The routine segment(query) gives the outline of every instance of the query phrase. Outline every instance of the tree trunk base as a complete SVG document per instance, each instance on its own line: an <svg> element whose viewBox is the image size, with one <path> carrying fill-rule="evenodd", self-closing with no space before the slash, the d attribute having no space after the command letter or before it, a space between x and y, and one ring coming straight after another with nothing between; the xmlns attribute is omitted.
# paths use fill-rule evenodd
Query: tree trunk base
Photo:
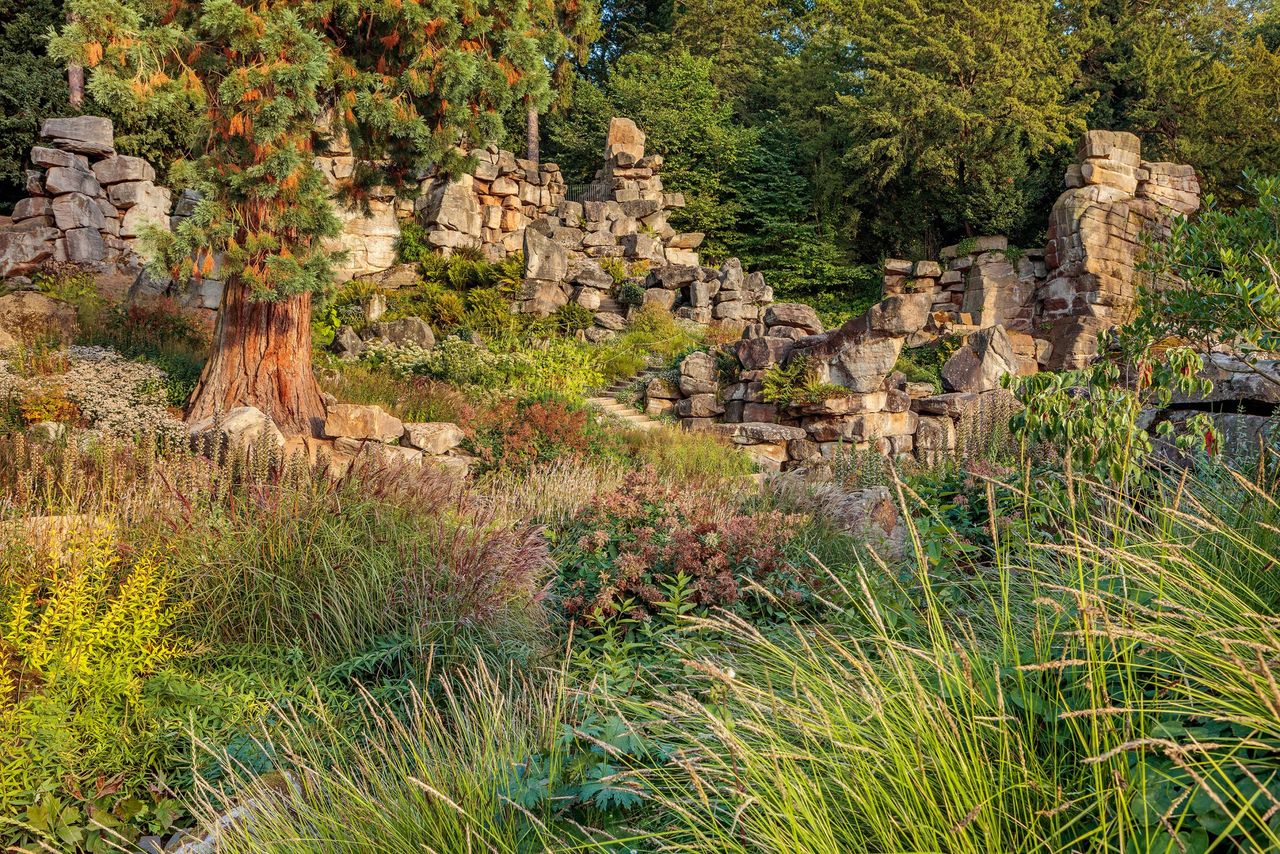
<svg viewBox="0 0 1280 854"><path fill-rule="evenodd" d="M211 356L202 373L187 412L188 421L198 421L240 406L255 406L271 417L285 435L320 435L325 417L325 406L312 367L310 293L272 302L252 300L243 285L227 284L215 331Z"/></svg>

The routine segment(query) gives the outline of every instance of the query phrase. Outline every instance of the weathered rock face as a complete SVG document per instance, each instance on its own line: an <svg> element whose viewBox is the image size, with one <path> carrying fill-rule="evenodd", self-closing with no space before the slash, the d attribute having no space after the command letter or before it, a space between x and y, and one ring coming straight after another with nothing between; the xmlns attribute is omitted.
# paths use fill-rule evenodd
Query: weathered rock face
<svg viewBox="0 0 1280 854"><path fill-rule="evenodd" d="M1051 349L1046 365L1054 370L1081 368L1095 354L1098 331L1127 322L1132 316L1139 283L1137 269L1145 237L1165 234L1171 216L1190 214L1199 208L1200 188L1192 167L1142 161L1139 138L1131 134L1106 131L1089 131L1077 151L1081 162L1067 173L1068 189L1055 203L1051 217L1045 258L1049 276L1036 293L1037 318L1047 326Z"/></svg>
<svg viewBox="0 0 1280 854"><path fill-rule="evenodd" d="M328 408L324 429L325 435L330 437L385 442L395 442L406 432L403 423L380 407L375 405L335 404Z"/></svg>
<svg viewBox="0 0 1280 854"><path fill-rule="evenodd" d="M154 185L155 170L142 159L115 154L111 121L97 116L46 119L41 132L45 145L34 146L29 157L34 168L28 171L27 191L32 195L16 204L12 226L0 233L0 277L31 274L46 260L69 261L93 268L137 272L141 266L136 241L146 225L169 229L170 199L168 189Z"/></svg>
<svg viewBox="0 0 1280 854"><path fill-rule="evenodd" d="M425 194L416 204L419 219L426 228L428 241L446 254L461 246L480 248L490 260L498 260L522 248L525 228L532 222L544 216L563 201L566 189L559 167L553 163L537 163L517 157L511 152L490 147L471 152L476 161L474 172L451 180L441 175L424 182Z"/></svg>
<svg viewBox="0 0 1280 854"><path fill-rule="evenodd" d="M996 326L971 334L965 344L957 350L943 366L941 373L943 382L949 391L977 393L1001 388L1003 376L1018 374L1018 363L1004 327Z"/></svg>
<svg viewBox="0 0 1280 854"><path fill-rule="evenodd" d="M233 409L220 416L207 418L190 425L190 437L193 447L202 452L219 453L224 449L255 447L266 447L277 450L285 446L285 438L272 419L256 407L246 406Z"/></svg>
<svg viewBox="0 0 1280 854"><path fill-rule="evenodd" d="M112 124L109 119L87 115L67 118L48 118L42 123L40 133L42 138L49 140L51 145L55 148L87 155L103 157L114 155L114 141Z"/></svg>
<svg viewBox="0 0 1280 854"><path fill-rule="evenodd" d="M410 446L432 455L442 455L452 450L463 442L465 434L458 425L447 422L428 422L426 423L409 423L404 425L405 432L403 441Z"/></svg>

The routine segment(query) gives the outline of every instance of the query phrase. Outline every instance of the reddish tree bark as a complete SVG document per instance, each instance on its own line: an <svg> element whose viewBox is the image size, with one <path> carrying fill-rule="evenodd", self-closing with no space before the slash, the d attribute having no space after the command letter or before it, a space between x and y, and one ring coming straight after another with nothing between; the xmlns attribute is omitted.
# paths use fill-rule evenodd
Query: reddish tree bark
<svg viewBox="0 0 1280 854"><path fill-rule="evenodd" d="M540 163L540 139L539 116L538 110L530 106L527 110L527 159L531 161L536 165Z"/></svg>
<svg viewBox="0 0 1280 854"><path fill-rule="evenodd" d="M69 104L73 107L79 108L83 104L85 82L84 67L77 63L68 63L67 69L68 91ZM79 19L73 14L68 14L67 19L69 23L73 23Z"/></svg>
<svg viewBox="0 0 1280 854"><path fill-rule="evenodd" d="M311 294L302 294L279 301L252 300L245 286L227 283L215 330L212 352L194 392L187 415L192 422L245 405L255 406L271 417L286 435L319 435L325 416L325 408L312 366L311 329Z"/></svg>

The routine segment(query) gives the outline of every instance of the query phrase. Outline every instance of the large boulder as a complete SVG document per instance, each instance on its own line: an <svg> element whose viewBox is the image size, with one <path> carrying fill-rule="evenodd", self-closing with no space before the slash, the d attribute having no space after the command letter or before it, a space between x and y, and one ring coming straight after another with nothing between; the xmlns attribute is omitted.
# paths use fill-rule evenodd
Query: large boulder
<svg viewBox="0 0 1280 854"><path fill-rule="evenodd" d="M641 160L644 156L646 137L632 119L621 117L613 117L607 131L605 154L606 161L613 159L620 154L628 155L632 162Z"/></svg>
<svg viewBox="0 0 1280 854"><path fill-rule="evenodd" d="M422 222L429 227L458 232L478 242L481 236L482 214L474 186L474 179L470 174L464 174L453 180L442 177L435 180L428 189L427 193L415 203L420 208Z"/></svg>
<svg viewBox="0 0 1280 854"><path fill-rule="evenodd" d="M870 327L878 333L895 336L908 336L922 329L929 319L933 297L931 292L919 292L891 296L871 308L869 312Z"/></svg>
<svg viewBox="0 0 1280 854"><path fill-rule="evenodd" d="M344 438L358 440L371 440L383 442L393 442L401 438L405 431L403 423L381 407L375 405L335 404L328 407L324 430L325 435L332 438Z"/></svg>
<svg viewBox="0 0 1280 854"><path fill-rule="evenodd" d="M41 263L53 256L55 249L55 241L61 233L56 229L48 226L39 226L31 229L0 231L0 278L29 274L37 269Z"/></svg>
<svg viewBox="0 0 1280 854"><path fill-rule="evenodd" d="M106 246L100 230L91 226L70 229L64 232L66 260L79 264L91 264L103 260L106 256Z"/></svg>
<svg viewBox="0 0 1280 854"><path fill-rule="evenodd" d="M798 328L809 334L817 334L823 332L823 326L815 310L810 306L800 303L774 303L765 309L763 320L766 326L781 326Z"/></svg>
<svg viewBox="0 0 1280 854"><path fill-rule="evenodd" d="M744 369L748 371L764 370L786 360L794 346L794 341L786 337L764 336L756 338L738 340L734 345L735 353Z"/></svg>
<svg viewBox="0 0 1280 854"><path fill-rule="evenodd" d="M79 228L91 228L99 230L105 228L105 219L102 211L93 198L83 194L73 192L56 197L49 206L57 228L64 231Z"/></svg>
<svg viewBox="0 0 1280 854"><path fill-rule="evenodd" d="M568 254L565 248L539 229L531 226L525 229L524 240L525 272L526 278L544 281L559 282L565 280L568 274Z"/></svg>
<svg viewBox="0 0 1280 854"><path fill-rule="evenodd" d="M400 319L372 324L366 331L364 337L364 341L377 341L396 346L415 345L425 349L431 349L435 343L434 335L429 325L419 317L406 317Z"/></svg>
<svg viewBox="0 0 1280 854"><path fill-rule="evenodd" d="M681 376L690 378L694 380L713 384L718 383L719 371L715 357L706 352L699 351L689 354L681 363L679 369Z"/></svg>
<svg viewBox="0 0 1280 854"><path fill-rule="evenodd" d="M421 423L408 423L404 425L404 443L431 455L439 455L447 453L461 444L465 437L463 430L456 424L448 422L425 422Z"/></svg>
<svg viewBox="0 0 1280 854"><path fill-rule="evenodd" d="M343 324L336 332L330 347L331 351L343 358L359 358L365 351L367 346L352 326Z"/></svg>
<svg viewBox="0 0 1280 854"><path fill-rule="evenodd" d="M92 166L92 170L99 183L105 186L125 182L144 181L151 182L155 180L156 174L154 168L143 158L125 155L117 155L97 162Z"/></svg>
<svg viewBox="0 0 1280 854"><path fill-rule="evenodd" d="M46 172L45 187L48 194L56 196L66 193L79 193L96 198L103 196L103 189L92 173L77 168L59 167L53 167Z"/></svg>
<svg viewBox="0 0 1280 854"><path fill-rule="evenodd" d="M56 148L88 155L107 156L114 154L114 143L112 123L110 119L94 116L83 115L73 117L45 119L41 126L40 135Z"/></svg>
<svg viewBox="0 0 1280 854"><path fill-rule="evenodd" d="M981 392L1001 388L1001 379L1005 374L1018 374L1018 363L1007 334L1003 326L994 326L972 334L963 346L959 348L943 366L941 373L944 386L951 392Z"/></svg>
<svg viewBox="0 0 1280 854"><path fill-rule="evenodd" d="M264 445L277 450L285 446L285 438L272 419L256 407L244 406L232 409L225 413L203 419L190 425L189 432L193 447L200 451L218 453L223 448L260 447Z"/></svg>

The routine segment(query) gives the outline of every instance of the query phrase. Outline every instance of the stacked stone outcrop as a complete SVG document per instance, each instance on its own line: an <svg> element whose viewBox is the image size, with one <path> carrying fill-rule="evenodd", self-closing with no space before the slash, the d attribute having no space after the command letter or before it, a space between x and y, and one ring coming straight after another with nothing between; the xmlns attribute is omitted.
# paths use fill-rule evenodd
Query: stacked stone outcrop
<svg viewBox="0 0 1280 854"><path fill-rule="evenodd" d="M141 265L135 244L147 226L169 227L170 190L155 183L155 169L143 159L115 153L112 121L100 116L45 119L41 128L41 144L31 149L26 188L29 196L16 204L10 226L0 233L0 276L27 275L48 260L71 262L99 269L135 270Z"/></svg>
<svg viewBox="0 0 1280 854"><path fill-rule="evenodd" d="M758 320L764 307L772 301L772 293L760 273L745 273L738 259L730 259L718 268L703 266L697 251L705 236L699 232L677 232L667 220L671 211L685 206L683 194L665 192L661 180L662 156L644 154L645 136L630 119L613 118L606 140L604 164L580 202L566 200L524 230L525 280L520 309L542 317L573 301L596 314L595 327L607 333L621 328L627 311L650 303L697 323L745 324ZM622 283L618 278L630 281L634 293L644 292L629 307L618 300ZM607 264L626 273L619 278L604 268Z"/></svg>
<svg viewBox="0 0 1280 854"><path fill-rule="evenodd" d="M1140 140L1132 134L1108 131L1088 131L1078 149L1079 162L1067 170L1068 189L1056 201L1051 215L1046 252L1047 277L1036 293L1036 323L1052 347L1045 366L1055 370L1080 368L1096 354L1098 333L1131 320L1139 285L1138 268L1146 239L1162 237L1173 215L1194 213L1200 206L1200 186L1191 166L1141 160Z"/></svg>
<svg viewBox="0 0 1280 854"><path fill-rule="evenodd" d="M715 353L695 352L682 361L676 382L660 377L650 381L646 390L646 412L651 415L675 415L687 429L715 431L740 446L766 470L781 471L829 464L842 453L871 452L887 457L910 457L932 464L991 434L991 426L1007 419L1017 402L1002 386L1002 377L1019 369L1005 330L999 325L973 333L942 370L946 391L940 395L931 383L910 382L894 368L905 339L926 320L929 307L928 293L893 295L863 315L832 331L825 331L812 308L798 304L771 304L760 322L747 327L743 338ZM766 400L766 376L770 370L800 363L804 386L797 400Z"/></svg>
<svg viewBox="0 0 1280 854"><path fill-rule="evenodd" d="M423 195L414 203L419 219L427 229L427 240L446 254L464 245L480 248L490 260L497 260L522 249L525 229L529 224L547 214L565 199L566 186L558 164L540 163L516 157L513 153L491 146L471 153L477 162L473 172L453 179L438 176L425 183Z"/></svg>

